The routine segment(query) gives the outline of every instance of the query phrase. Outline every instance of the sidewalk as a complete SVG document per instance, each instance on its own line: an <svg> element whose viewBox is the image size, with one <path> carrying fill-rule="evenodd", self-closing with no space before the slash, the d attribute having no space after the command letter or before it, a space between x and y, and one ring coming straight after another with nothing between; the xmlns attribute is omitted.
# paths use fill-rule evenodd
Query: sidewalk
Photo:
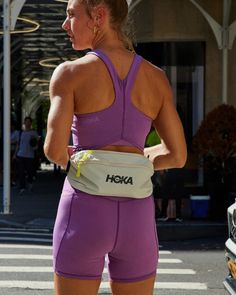
<svg viewBox="0 0 236 295"><path fill-rule="evenodd" d="M11 214L7 215L0 214L0 227L7 227L30 228L42 228L53 229L53 227L56 215L58 203L59 201L64 179L65 178L65 174L61 172L56 174L53 171L53 165L45 166L43 170L37 172L37 176L33 186L32 192L26 191L21 195L19 195L19 190L16 186L11 188L11 207L10 205ZM3 193L3 189L1 186L0 191L1 198L0 201L0 211L3 212L2 199Z"/></svg>
<svg viewBox="0 0 236 295"><path fill-rule="evenodd" d="M23 195L19 195L17 188L13 187L11 193L11 215L6 215L0 214L0 227L33 228L40 228L52 230L54 225L58 204L65 176L63 172L56 174L52 171L52 166L43 166L43 170L39 171L32 192L26 191ZM168 221L169 222L158 222L157 227L158 236L160 241L177 240L182 240L213 237L223 237L227 238L228 232L226 222L215 222L200 220L193 220L189 219L180 223ZM0 186L0 211L2 212L3 209L2 204L3 188Z"/></svg>

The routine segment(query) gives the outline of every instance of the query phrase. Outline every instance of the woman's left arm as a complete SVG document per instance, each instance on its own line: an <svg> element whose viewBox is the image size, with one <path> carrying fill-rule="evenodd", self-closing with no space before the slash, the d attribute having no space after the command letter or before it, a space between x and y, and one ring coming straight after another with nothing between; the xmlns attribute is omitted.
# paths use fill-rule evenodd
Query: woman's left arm
<svg viewBox="0 0 236 295"><path fill-rule="evenodd" d="M73 81L69 65L69 61L58 66L54 72L51 79L49 88L51 105L50 106L47 125L47 132L44 145L44 150L45 154L49 160L65 168L69 159L68 151L67 147L69 142L71 131L71 127L73 118L74 108Z"/></svg>

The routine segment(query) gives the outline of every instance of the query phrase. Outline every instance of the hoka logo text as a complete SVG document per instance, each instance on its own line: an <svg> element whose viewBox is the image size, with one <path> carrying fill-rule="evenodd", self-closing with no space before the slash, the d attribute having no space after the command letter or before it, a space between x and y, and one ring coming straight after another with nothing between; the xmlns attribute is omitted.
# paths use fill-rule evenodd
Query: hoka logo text
<svg viewBox="0 0 236 295"><path fill-rule="evenodd" d="M128 184L133 185L133 179L132 177L124 176L114 175L110 175L108 174L106 178L106 182L114 183L119 184Z"/></svg>

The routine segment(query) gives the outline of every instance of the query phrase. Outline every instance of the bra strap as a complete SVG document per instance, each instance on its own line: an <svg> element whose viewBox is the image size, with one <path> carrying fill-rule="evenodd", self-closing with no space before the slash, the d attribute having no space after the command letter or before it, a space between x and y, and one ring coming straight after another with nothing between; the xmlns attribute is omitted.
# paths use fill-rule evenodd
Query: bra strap
<svg viewBox="0 0 236 295"><path fill-rule="evenodd" d="M134 61L130 70L127 78L126 91L126 95L129 95L131 93L133 86L134 85L137 74L138 71L141 63L143 59L142 57L136 54L134 58Z"/></svg>
<svg viewBox="0 0 236 295"><path fill-rule="evenodd" d="M118 84L119 86L119 81L117 76L116 71L112 63L109 58L108 58L106 54L104 54L101 50L98 49L91 51L86 54L91 54L95 55L101 59L103 61L107 68L114 84L114 87L117 89Z"/></svg>

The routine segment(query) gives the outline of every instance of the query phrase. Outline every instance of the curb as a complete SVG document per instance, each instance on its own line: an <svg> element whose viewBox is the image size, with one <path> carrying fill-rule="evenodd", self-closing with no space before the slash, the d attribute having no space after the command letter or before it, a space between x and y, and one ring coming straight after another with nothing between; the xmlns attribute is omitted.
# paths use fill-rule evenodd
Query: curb
<svg viewBox="0 0 236 295"><path fill-rule="evenodd" d="M227 223L193 223L189 222L178 224L173 222L167 223L169 224L163 223L157 223L157 233L160 241L169 241L199 239L204 238L221 237L228 238L228 228Z"/></svg>

